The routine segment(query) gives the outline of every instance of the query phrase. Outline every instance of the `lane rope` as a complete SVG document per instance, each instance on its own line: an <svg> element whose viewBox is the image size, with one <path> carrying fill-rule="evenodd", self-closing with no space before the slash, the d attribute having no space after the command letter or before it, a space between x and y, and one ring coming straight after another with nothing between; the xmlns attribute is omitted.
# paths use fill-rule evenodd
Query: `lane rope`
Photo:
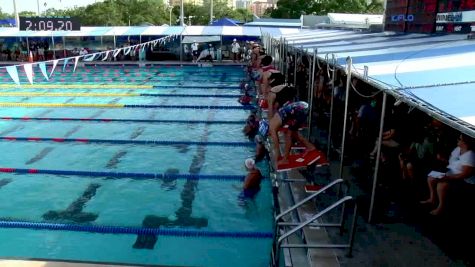
<svg viewBox="0 0 475 267"><path fill-rule="evenodd" d="M273 234L270 232L257 232L235 231L226 232L224 231L208 231L204 230L182 229L150 228L130 227L110 226L88 225L57 223L23 221L11 220L0 220L0 228L16 228L25 229L46 230L65 231L84 232L110 234L122 234L145 235L171 236L190 237L230 238L244 238L265 239L272 238Z"/></svg>
<svg viewBox="0 0 475 267"><path fill-rule="evenodd" d="M252 105L232 106L209 106L187 105L157 105L135 104L101 104L79 103L34 103L12 102L0 102L0 107L32 107L30 108L39 107L62 108L66 107L85 108L162 108L185 109L213 109L232 110L230 109L239 110L250 110L254 108Z"/></svg>
<svg viewBox="0 0 475 267"><path fill-rule="evenodd" d="M0 167L0 173L30 174L41 174L62 175L61 178L67 178L63 175L67 175L83 177L99 177L119 179L126 178L134 180L155 179L170 179L193 180L204 180L227 181L243 181L245 177L242 175L230 175L190 174L185 174L141 173L117 172L90 171L68 170L37 169L14 168Z"/></svg>
<svg viewBox="0 0 475 267"><path fill-rule="evenodd" d="M40 89L59 88L57 89L70 88L84 89L95 88L109 88L132 89L144 89L153 88L153 85L137 85L115 84L100 84L102 85L94 84L24 84L20 85L12 84L0 84L0 88L29 88Z"/></svg>
<svg viewBox="0 0 475 267"><path fill-rule="evenodd" d="M62 97L200 97L198 98L207 97L232 98L237 98L241 96L237 94L172 94L162 94L140 93L52 93L46 92L42 93L38 92L11 92L1 93L0 91L0 97Z"/></svg>
<svg viewBox="0 0 475 267"><path fill-rule="evenodd" d="M136 119L118 119L104 118L100 119L86 118L73 118L63 117L59 118L43 117L0 117L0 120L9 120L32 121L70 121L93 122L100 122L104 123L111 122L123 122L146 123L174 123L197 124L243 124L246 122L243 120L230 121L220 120L215 120L211 121L207 120L158 120Z"/></svg>
<svg viewBox="0 0 475 267"><path fill-rule="evenodd" d="M252 147L256 145L251 142L223 142L209 141L205 142L201 141L181 141L159 140L129 140L107 139L99 139L77 138L62 138L40 137L26 137L4 136L0 136L0 140L7 141L20 141L43 142L50 142L69 143L73 142L86 143L93 143L116 144L157 145L191 145L214 146L241 147Z"/></svg>

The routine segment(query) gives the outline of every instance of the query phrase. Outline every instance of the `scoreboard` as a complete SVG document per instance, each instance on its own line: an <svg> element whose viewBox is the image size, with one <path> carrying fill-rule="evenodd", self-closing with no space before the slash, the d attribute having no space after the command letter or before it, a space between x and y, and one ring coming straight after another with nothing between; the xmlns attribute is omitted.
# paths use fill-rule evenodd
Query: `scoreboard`
<svg viewBox="0 0 475 267"><path fill-rule="evenodd" d="M430 33L434 31L435 25L435 21L437 10L437 0L387 0L386 13L385 30L404 32L411 32Z"/></svg>
<svg viewBox="0 0 475 267"><path fill-rule="evenodd" d="M428 33L438 32L443 33L467 33L472 31L472 27L475 32L475 0L387 0L385 22L385 30L390 31L405 32Z"/></svg>
<svg viewBox="0 0 475 267"><path fill-rule="evenodd" d="M436 19L436 32L461 33L468 33L472 31L473 27L475 32L475 0L439 0L438 5L438 11Z"/></svg>

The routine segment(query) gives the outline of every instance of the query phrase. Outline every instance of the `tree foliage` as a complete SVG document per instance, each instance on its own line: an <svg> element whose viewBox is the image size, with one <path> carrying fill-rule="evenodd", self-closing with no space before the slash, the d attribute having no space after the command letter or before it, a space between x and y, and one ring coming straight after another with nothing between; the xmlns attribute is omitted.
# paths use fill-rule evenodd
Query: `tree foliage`
<svg viewBox="0 0 475 267"><path fill-rule="evenodd" d="M308 14L325 15L328 13L365 13L380 14L384 13L382 0L372 0L368 5L367 0L321 0L317 1L313 0L278 0L276 9L268 11L273 18L298 18L302 15Z"/></svg>
<svg viewBox="0 0 475 267"><path fill-rule="evenodd" d="M60 9L50 8L44 11L42 15L51 16L65 16L78 17L84 26L125 26L130 25L134 26L143 25L157 25L170 24L170 19L172 25L179 25L180 7L178 6L173 7L172 11L164 4L163 0L103 0L84 7L79 7L68 9ZM191 25L208 25L210 21L210 0L205 0L203 6L198 6L186 3L184 7L186 25L189 24L191 18ZM234 10L228 7L226 0L213 0L214 13L214 19L218 19L226 17L242 21L248 21L252 20L252 13L245 9L238 9ZM23 16L36 16L36 12L19 12ZM13 15L2 13L0 8L0 17L13 17Z"/></svg>

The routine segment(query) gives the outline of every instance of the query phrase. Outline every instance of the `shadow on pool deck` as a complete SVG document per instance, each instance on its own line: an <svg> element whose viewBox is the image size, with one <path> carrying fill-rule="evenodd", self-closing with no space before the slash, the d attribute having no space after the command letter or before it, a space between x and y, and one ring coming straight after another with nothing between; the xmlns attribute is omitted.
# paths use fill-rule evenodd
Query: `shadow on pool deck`
<svg viewBox="0 0 475 267"><path fill-rule="evenodd" d="M469 223L460 224L459 218L453 217L435 217L427 214L428 212L415 203L407 207L407 203L393 204L388 206L384 204L387 200L384 194L377 199L379 204L375 208L373 223L367 223L370 195L365 187L358 183L357 179L350 174L350 167L345 167L344 176L350 183L350 194L357 199L359 211L358 223L353 252L353 257L346 257L348 250L335 250L341 266L428 266L432 267L445 266L473 266L474 245L470 241L474 240L473 233L468 233L463 229L470 229ZM327 229L330 239L336 243L348 241L340 237L338 229L334 228ZM324 194L319 202L320 210L335 198L329 194ZM332 162L330 169L332 174L338 174L339 162ZM333 213L326 219L330 221L335 220L339 214ZM317 177L317 183L326 183L328 178ZM347 229L349 229L349 222L347 222Z"/></svg>

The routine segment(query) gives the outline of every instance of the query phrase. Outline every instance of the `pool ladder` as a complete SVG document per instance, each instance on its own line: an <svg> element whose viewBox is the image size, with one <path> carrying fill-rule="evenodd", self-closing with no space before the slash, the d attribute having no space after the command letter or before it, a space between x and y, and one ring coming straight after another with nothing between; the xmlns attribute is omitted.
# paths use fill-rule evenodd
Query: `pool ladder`
<svg viewBox="0 0 475 267"><path fill-rule="evenodd" d="M309 201L313 200L318 196L335 185L341 186L344 181L343 179L338 179L333 181L304 199L277 215L275 219L275 226L274 237L271 255L271 262L270 266L275 267L279 267L280 258L282 249L301 248L307 249L326 248L348 248L348 256L352 255L353 244L356 226L357 216L357 205L352 196L345 196L339 199L321 211L313 215L308 219L302 222L287 222L284 220L284 216L289 214ZM348 243L342 244L325 244L289 243L288 238L297 232L302 231L306 227L340 227L340 235L343 235L346 216L345 213L350 201L353 205L353 215ZM339 223L314 223L324 215L340 206L342 207L340 219ZM289 230L285 230L289 227L294 227ZM338 191L340 192L340 187Z"/></svg>

